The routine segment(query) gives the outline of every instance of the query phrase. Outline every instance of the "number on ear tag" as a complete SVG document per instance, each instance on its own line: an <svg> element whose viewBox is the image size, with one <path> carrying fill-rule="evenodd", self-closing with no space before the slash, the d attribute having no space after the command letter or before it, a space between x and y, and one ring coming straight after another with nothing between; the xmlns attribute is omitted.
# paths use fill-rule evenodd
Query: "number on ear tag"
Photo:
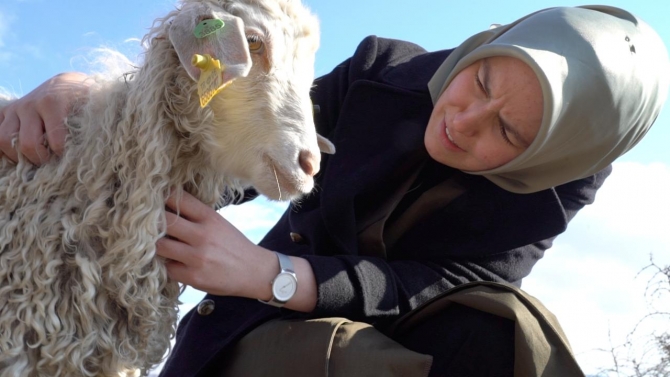
<svg viewBox="0 0 670 377"><path fill-rule="evenodd" d="M194 35L198 38L203 38L209 35L214 33L218 30L224 27L224 22L219 19L208 19L200 22L196 27L194 31Z"/></svg>

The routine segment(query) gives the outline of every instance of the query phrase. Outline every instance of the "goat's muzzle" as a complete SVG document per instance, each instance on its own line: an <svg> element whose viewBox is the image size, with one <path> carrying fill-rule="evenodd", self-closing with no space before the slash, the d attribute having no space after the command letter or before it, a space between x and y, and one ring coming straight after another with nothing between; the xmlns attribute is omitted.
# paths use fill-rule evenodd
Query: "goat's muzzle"
<svg viewBox="0 0 670 377"><path fill-rule="evenodd" d="M314 154L308 150L302 150L299 155L299 164L302 169L304 173L312 177L317 174L320 168L320 154Z"/></svg>

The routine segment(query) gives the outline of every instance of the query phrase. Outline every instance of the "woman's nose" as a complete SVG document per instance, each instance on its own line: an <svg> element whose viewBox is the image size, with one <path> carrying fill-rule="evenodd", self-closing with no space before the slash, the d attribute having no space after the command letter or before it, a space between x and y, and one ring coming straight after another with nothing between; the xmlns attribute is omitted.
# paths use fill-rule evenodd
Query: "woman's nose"
<svg viewBox="0 0 670 377"><path fill-rule="evenodd" d="M465 135L474 135L485 123L486 119L490 117L489 111L483 106L472 105L457 113L454 117L452 126L455 131Z"/></svg>

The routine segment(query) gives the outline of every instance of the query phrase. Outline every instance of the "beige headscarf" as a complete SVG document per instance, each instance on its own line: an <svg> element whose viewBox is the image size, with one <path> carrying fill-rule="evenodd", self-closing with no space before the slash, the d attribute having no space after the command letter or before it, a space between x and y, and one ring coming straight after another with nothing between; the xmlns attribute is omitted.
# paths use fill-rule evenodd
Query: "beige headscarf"
<svg viewBox="0 0 670 377"><path fill-rule="evenodd" d="M645 134L656 119L666 98L670 81L670 68L667 51L661 39L652 28L635 16L621 9L605 6L587 6L572 8L551 8L534 13L512 23L474 35L452 52L430 81L429 86L434 104L455 75L469 65L480 59L493 56L508 56L520 59L529 65L540 79L544 97L544 110L542 124L536 137L527 150L509 163L492 170L468 173L484 176L505 190L518 193L535 192L594 174L605 167L634 146Z"/></svg>

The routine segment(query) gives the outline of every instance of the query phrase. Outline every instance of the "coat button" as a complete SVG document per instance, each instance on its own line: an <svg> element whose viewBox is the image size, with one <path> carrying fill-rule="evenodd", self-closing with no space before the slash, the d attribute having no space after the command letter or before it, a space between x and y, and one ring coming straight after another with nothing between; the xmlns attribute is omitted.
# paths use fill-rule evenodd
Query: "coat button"
<svg viewBox="0 0 670 377"><path fill-rule="evenodd" d="M292 242L300 244L304 242L304 239L301 235L297 233L291 232L290 235Z"/></svg>
<svg viewBox="0 0 670 377"><path fill-rule="evenodd" d="M209 299L204 299L206 300L201 301L197 307L197 311L199 315L205 316L209 315L214 311L215 307L215 303L213 300Z"/></svg>

